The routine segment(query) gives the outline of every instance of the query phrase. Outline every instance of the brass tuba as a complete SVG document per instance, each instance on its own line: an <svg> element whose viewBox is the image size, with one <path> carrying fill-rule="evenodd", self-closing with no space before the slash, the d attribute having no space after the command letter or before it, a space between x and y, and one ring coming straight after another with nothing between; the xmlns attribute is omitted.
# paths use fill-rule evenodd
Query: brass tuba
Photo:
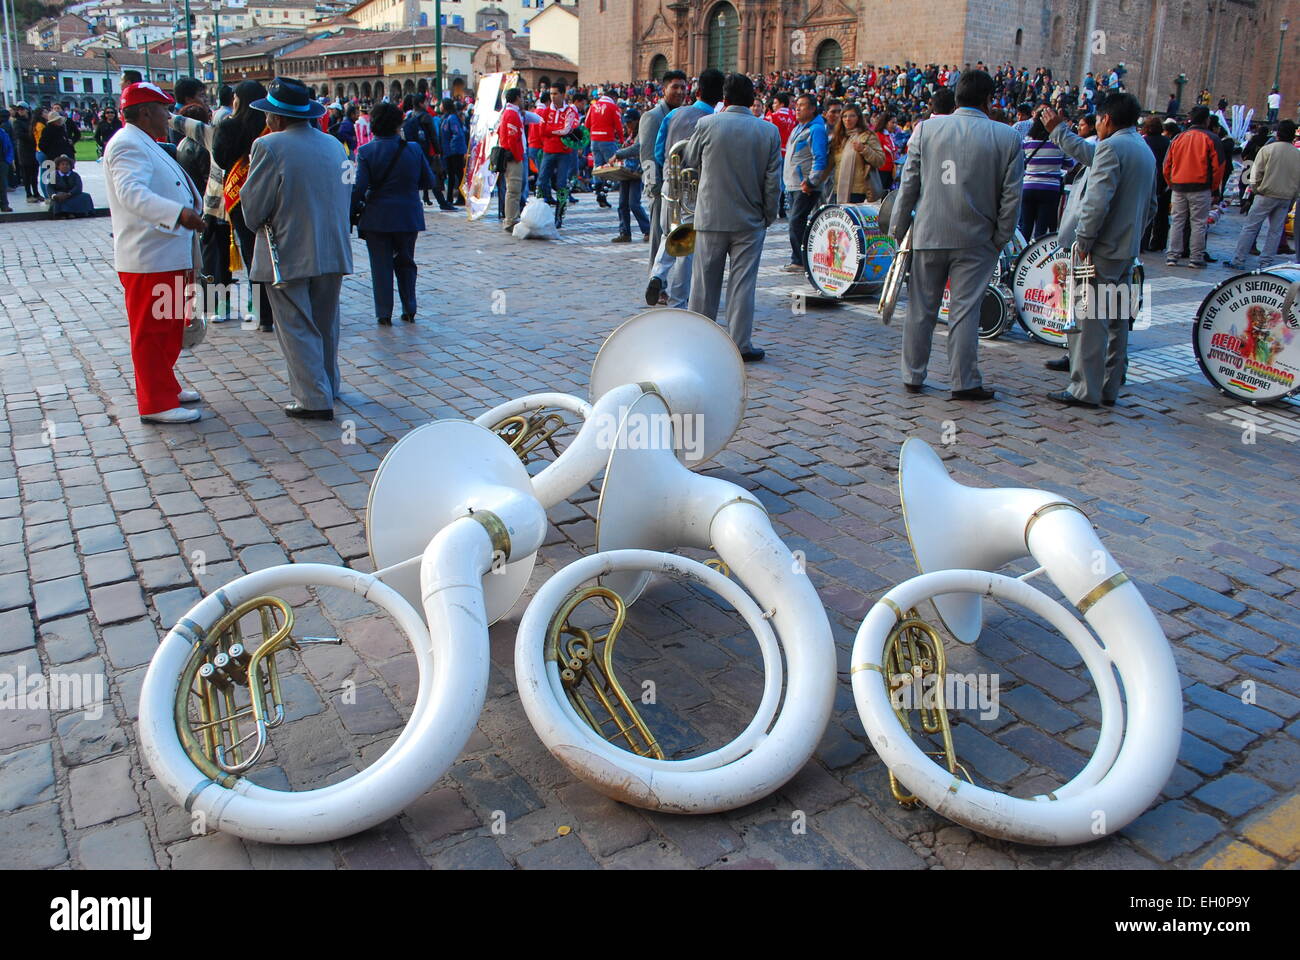
<svg viewBox="0 0 1300 960"><path fill-rule="evenodd" d="M663 197L667 204L668 228L665 237L668 253L675 258L692 255L695 245L695 235L693 223L698 184L698 171L694 168L683 167L682 154L689 140L683 139L673 144L666 157Z"/></svg>
<svg viewBox="0 0 1300 960"><path fill-rule="evenodd" d="M910 268L911 252L911 229L910 226L897 250L884 281L877 309L883 323L889 325Z"/></svg>

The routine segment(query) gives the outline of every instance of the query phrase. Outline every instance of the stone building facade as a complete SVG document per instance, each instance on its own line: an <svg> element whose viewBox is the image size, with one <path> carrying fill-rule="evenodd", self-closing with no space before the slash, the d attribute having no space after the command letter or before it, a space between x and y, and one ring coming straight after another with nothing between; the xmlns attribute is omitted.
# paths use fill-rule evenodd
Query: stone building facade
<svg viewBox="0 0 1300 960"><path fill-rule="evenodd" d="M907 61L960 65L1012 61L1018 66L1047 66L1077 83L1089 69L1099 75L1121 62L1127 68L1126 85L1147 106L1162 109L1183 75L1182 104L1191 104L1201 89L1261 108L1274 77L1281 19L1288 16L1296 26L1285 38L1280 76L1290 111L1300 93L1295 67L1300 48L1299 0L585 0L579 5L581 81L596 83L650 77L672 66L694 74L711 65L753 73L861 63L892 64Z"/></svg>

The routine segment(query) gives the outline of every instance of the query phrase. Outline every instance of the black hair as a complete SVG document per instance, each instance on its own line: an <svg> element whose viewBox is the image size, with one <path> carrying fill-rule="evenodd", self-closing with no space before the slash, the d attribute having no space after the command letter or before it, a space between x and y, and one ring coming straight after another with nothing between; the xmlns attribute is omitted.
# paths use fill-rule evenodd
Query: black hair
<svg viewBox="0 0 1300 960"><path fill-rule="evenodd" d="M519 88L516 87L508 89L505 93L504 98L506 103L514 104L518 102L520 95Z"/></svg>
<svg viewBox="0 0 1300 960"><path fill-rule="evenodd" d="M143 81L143 76L140 71L132 69L123 70L123 80L125 86L133 83L138 83Z"/></svg>
<svg viewBox="0 0 1300 960"><path fill-rule="evenodd" d="M734 72L726 76L723 88L723 97L728 104L749 107L753 105L755 98L755 94L753 82L746 74Z"/></svg>
<svg viewBox="0 0 1300 960"><path fill-rule="evenodd" d="M192 77L182 77L175 82L174 89L174 96L177 103L182 105L190 99L198 96L203 92L204 86L202 82Z"/></svg>
<svg viewBox="0 0 1300 960"><path fill-rule="evenodd" d="M398 106L390 102L383 101L372 106L370 117L370 123L373 134L377 137L386 137L395 134L402 123L403 117L403 112Z"/></svg>
<svg viewBox="0 0 1300 960"><path fill-rule="evenodd" d="M1207 125L1210 115L1210 111L1208 107L1204 105L1198 105L1191 110L1189 114L1189 124L1193 126L1203 126Z"/></svg>
<svg viewBox="0 0 1300 960"><path fill-rule="evenodd" d="M994 83L991 77L987 72L979 70L974 70L961 73L955 93L956 106L965 107L983 108L992 96L994 92Z"/></svg>
<svg viewBox="0 0 1300 960"><path fill-rule="evenodd" d="M709 67L700 73L697 94L698 98L709 104L716 104L722 97L726 77L719 69Z"/></svg>
<svg viewBox="0 0 1300 960"><path fill-rule="evenodd" d="M796 103L800 100L807 100L813 109L815 114L820 113L820 106L815 95L808 93L801 93L796 99Z"/></svg>
<svg viewBox="0 0 1300 960"><path fill-rule="evenodd" d="M956 102L955 95L952 89L948 87L944 87L936 91L930 100L931 115L945 115L950 114L956 109Z"/></svg>
<svg viewBox="0 0 1300 960"><path fill-rule="evenodd" d="M218 94L218 101L221 106L230 106L233 100L234 92L233 88L228 84L223 84L220 88Z"/></svg>
<svg viewBox="0 0 1300 960"><path fill-rule="evenodd" d="M680 80L689 84L689 79L686 73L682 70L667 70L660 81L664 85L676 80Z"/></svg>
<svg viewBox="0 0 1300 960"><path fill-rule="evenodd" d="M1290 120L1283 120L1277 124L1277 141L1289 143L1294 141L1296 135L1297 127L1296 123Z"/></svg>
<svg viewBox="0 0 1300 960"><path fill-rule="evenodd" d="M790 97L788 93L784 91L780 91L775 94L775 99L784 107L788 107L790 104Z"/></svg>
<svg viewBox="0 0 1300 960"><path fill-rule="evenodd" d="M145 111L146 103L137 103L123 108L123 116L126 121L134 123L138 120Z"/></svg>
<svg viewBox="0 0 1300 960"><path fill-rule="evenodd" d="M1132 93L1118 93L1110 95L1097 111L1099 115L1109 117L1113 126L1118 129L1135 126L1141 113L1140 103Z"/></svg>

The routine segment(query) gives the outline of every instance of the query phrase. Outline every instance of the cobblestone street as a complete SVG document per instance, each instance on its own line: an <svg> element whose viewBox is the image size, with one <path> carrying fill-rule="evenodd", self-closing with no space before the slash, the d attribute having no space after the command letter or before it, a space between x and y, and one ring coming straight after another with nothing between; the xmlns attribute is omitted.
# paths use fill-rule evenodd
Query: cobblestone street
<svg viewBox="0 0 1300 960"><path fill-rule="evenodd" d="M0 709L0 868L321 868L1285 868L1300 856L1300 403L1252 408L1217 393L1196 367L1189 329L1200 300L1228 271L1165 268L1162 255L1147 260L1150 326L1133 334L1129 381L1115 409L1060 408L1043 397L1064 382L1041 364L1058 353L1015 330L980 347L984 382L999 391L993 404L950 402L942 326L924 395L905 394L898 373L901 321L884 328L866 303L793 309L784 220L769 232L760 276L754 339L768 359L748 366L748 407L742 428L706 471L752 490L791 549L802 551L836 633L839 679L834 716L814 760L771 797L730 813L697 817L648 814L595 793L550 755L530 727L514 684L514 637L529 595L554 571L593 549L599 483L555 509L528 595L491 630L493 668L486 706L466 750L435 789L381 827L336 843L287 848L192 832L190 820L140 761L135 723L141 682L160 637L202 596L247 571L296 560L372 568L363 524L370 480L384 455L410 429L437 418L472 418L499 401L542 390L586 395L590 365L605 336L644 306L647 246L610 244L617 218L584 193L558 243L516 241L501 231L494 212L481 224L432 211L418 245L420 315L416 325L375 326L364 245L353 242L357 273L344 280L343 393L333 424L287 420L285 368L274 336L223 323L178 364L184 382L202 393L204 417L197 425L149 426L136 417L128 338L107 218L5 225L0 250L0 674L103 676L104 712ZM1186 711L1180 761L1158 802L1119 834L1079 848L1038 848L984 838L930 812L901 810L858 718L849 683L849 651L861 620L885 589L916 574L898 503L898 447L909 436L926 440L962 484L1045 488L1079 503L1155 611L1176 652ZM373 607L325 600L296 606L296 634L342 636L347 642L285 658L289 715L252 779L266 786L299 789L331 783L367 766L398 736L415 700L415 657ZM1023 610L990 604L977 646L949 645L950 670L992 678L1001 706L994 717L958 711L956 753L978 782L1022 797L1048 792L1081 770L1097 741L1101 708L1092 681L1073 647ZM671 581L657 581L631 610L622 649L625 687L655 681L658 702L644 712L672 757L730 741L751 718L762 691L761 657L741 617L712 597ZM1235 213L1211 230L1211 252L1226 258L1240 222Z"/></svg>

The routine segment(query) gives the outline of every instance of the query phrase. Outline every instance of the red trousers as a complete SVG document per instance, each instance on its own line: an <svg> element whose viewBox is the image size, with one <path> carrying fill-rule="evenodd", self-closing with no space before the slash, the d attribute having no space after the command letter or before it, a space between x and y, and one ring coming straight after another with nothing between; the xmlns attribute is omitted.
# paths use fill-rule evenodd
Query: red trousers
<svg viewBox="0 0 1300 960"><path fill-rule="evenodd" d="M152 273L118 273L125 293L125 303L130 329L132 360L135 374L138 411L142 416L170 410L179 406L180 386L173 369L181 351L183 330L189 316L194 271L181 270Z"/></svg>

